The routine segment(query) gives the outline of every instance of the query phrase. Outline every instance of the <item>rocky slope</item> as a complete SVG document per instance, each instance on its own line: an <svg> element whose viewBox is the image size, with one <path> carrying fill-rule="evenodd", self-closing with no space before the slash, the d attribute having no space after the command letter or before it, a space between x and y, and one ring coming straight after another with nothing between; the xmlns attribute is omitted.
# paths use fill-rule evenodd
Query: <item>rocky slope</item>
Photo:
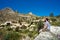
<svg viewBox="0 0 60 40"><path fill-rule="evenodd" d="M59 40L60 38L60 27L57 27L51 26L50 32L48 31L42 32L33 40Z"/></svg>
<svg viewBox="0 0 60 40"><path fill-rule="evenodd" d="M20 14L18 12L13 11L11 8L4 8L4 9L0 10L0 24L2 23L2 24L6 23L6 21L10 21L12 24L11 25L9 25L9 28L7 27L7 25L3 25L1 26L3 28L3 30L7 31L9 33L9 31L8 30L10 30L9 28L11 27L11 28L14 28L15 27L15 29L14 30L12 29L11 31L13 31L13 32L15 31L17 33L18 32L19 35L21 35L22 34L23 38L21 39L22 40L22 39L25 40L26 37L26 40L30 40L30 39L33 40L34 39L34 40L58 40L58 38L60 34L60 27L53 27L53 26L51 26L51 30L50 30L51 32L48 32L46 31L46 32L41 32L39 35L37 31L38 30L37 24L39 24L39 27L41 26L41 24L39 24L40 19L42 19L42 17L39 17L32 14L32 12L29 12L29 14ZM5 34L4 31L3 31L3 34ZM15 20L16 22L14 23ZM12 23L11 21L13 21ZM17 32L16 30L18 30ZM17 22L17 21L19 21ZM8 28L6 29L6 28ZM7 30L7 29L9 29ZM20 34L20 33L22 33ZM23 35L23 34L25 34ZM59 25L60 25L60 24ZM2 26L3 26L3 27ZM2 30L2 29L1 29ZM14 34L14 33L13 33ZM9 35L8 35L9 36ZM16 35L17 36L17 35ZM27 35L27 36L26 35ZM5 36L4 36L5 37ZM37 37L36 36L37 36ZM18 38L18 37L17 37ZM35 37L36 37L36 38ZM24 38L24 39L23 39ZM34 38L35 38L35 39Z"/></svg>
<svg viewBox="0 0 60 40"><path fill-rule="evenodd" d="M7 21L15 21L13 20L18 21L23 22L21 21L29 22L33 20L36 20L36 17L38 19L40 18L32 14L32 12L30 12L27 14L25 14L19 13L15 11L8 7L5 8L0 10L0 24Z"/></svg>
<svg viewBox="0 0 60 40"><path fill-rule="evenodd" d="M0 23L11 20L18 20L19 18L17 13L15 12L10 8L5 8L1 10L0 11Z"/></svg>

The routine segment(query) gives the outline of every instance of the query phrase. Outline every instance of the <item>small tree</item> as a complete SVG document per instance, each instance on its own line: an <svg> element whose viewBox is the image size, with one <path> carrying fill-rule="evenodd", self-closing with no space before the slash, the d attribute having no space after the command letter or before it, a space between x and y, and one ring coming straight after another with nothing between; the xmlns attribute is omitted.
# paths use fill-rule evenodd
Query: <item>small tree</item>
<svg viewBox="0 0 60 40"><path fill-rule="evenodd" d="M59 18L60 16L60 14L55 17Z"/></svg>
<svg viewBox="0 0 60 40"><path fill-rule="evenodd" d="M16 27L15 31L17 31L18 33L19 29L19 25L18 27Z"/></svg>
<svg viewBox="0 0 60 40"><path fill-rule="evenodd" d="M50 14L50 17L54 17L54 13L52 11Z"/></svg>

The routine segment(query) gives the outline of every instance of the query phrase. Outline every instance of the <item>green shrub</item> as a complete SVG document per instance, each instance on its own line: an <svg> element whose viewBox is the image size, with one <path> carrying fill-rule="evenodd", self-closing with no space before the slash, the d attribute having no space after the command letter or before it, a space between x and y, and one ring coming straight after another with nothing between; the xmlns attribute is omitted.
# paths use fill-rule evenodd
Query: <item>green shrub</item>
<svg viewBox="0 0 60 40"><path fill-rule="evenodd" d="M12 31L13 29L9 27L7 29L8 31Z"/></svg>
<svg viewBox="0 0 60 40"><path fill-rule="evenodd" d="M19 27L16 27L15 31L19 31Z"/></svg>
<svg viewBox="0 0 60 40"><path fill-rule="evenodd" d="M55 26L60 26L60 22L52 22L51 24Z"/></svg>
<svg viewBox="0 0 60 40"><path fill-rule="evenodd" d="M38 25L37 23L38 29L38 31L43 28L44 24L43 25L43 21L39 21Z"/></svg>
<svg viewBox="0 0 60 40"><path fill-rule="evenodd" d="M4 35L4 40L19 40L20 35L18 33L14 32L9 32Z"/></svg>
<svg viewBox="0 0 60 40"><path fill-rule="evenodd" d="M53 17L50 18L52 22L58 21L57 20L57 19Z"/></svg>

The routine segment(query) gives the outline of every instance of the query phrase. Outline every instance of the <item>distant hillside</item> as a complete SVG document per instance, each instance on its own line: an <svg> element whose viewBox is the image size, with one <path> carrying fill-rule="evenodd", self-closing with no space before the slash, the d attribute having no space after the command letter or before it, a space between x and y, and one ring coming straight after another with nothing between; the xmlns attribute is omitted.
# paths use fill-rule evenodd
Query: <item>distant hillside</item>
<svg viewBox="0 0 60 40"><path fill-rule="evenodd" d="M0 12L0 24L7 21L30 21L35 19L37 18L39 18L31 13L33 12L29 12L28 14L22 14L15 11L8 7L7 8L1 9Z"/></svg>
<svg viewBox="0 0 60 40"><path fill-rule="evenodd" d="M10 8L3 8L5 9L0 10L0 23L11 20L18 20L19 18L18 14L15 12Z"/></svg>

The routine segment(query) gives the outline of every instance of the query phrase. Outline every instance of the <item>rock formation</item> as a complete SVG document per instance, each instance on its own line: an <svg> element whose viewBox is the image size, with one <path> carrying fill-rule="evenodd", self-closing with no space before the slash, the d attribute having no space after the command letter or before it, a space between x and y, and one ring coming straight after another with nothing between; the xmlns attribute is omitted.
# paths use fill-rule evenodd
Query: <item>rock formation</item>
<svg viewBox="0 0 60 40"><path fill-rule="evenodd" d="M33 40L59 40L60 38L60 27L57 27L51 26L50 32L48 31L42 32Z"/></svg>

